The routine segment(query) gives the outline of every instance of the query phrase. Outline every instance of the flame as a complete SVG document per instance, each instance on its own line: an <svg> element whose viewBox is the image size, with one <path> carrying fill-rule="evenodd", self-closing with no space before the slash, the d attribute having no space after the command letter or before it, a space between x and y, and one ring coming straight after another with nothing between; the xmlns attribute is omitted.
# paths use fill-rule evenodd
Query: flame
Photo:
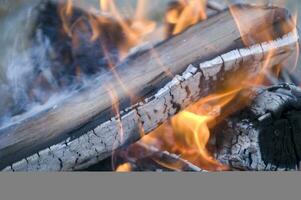
<svg viewBox="0 0 301 200"><path fill-rule="evenodd" d="M136 4L136 8L133 15L130 17L126 17L120 10L114 0L100 0L99 2L100 12L96 13L95 9L91 8L93 15L88 15L89 26L86 31L87 33L91 29L92 34L90 39L92 43L98 42L98 40L104 41L104 37L108 39L117 46L119 53L119 62L128 55L130 49L146 41L150 35L156 30L157 26L156 22L148 19L145 15L145 11L148 6L149 1L143 0L138 0ZM85 15L84 17L80 17L74 21L75 16L74 9L74 4L73 0L67 0L65 4L60 4L59 12L62 24L62 31L72 38L74 37L72 31L72 30L78 23L78 21L84 21ZM110 45L106 44L102 44L102 47L106 55L104 56L108 57ZM117 62L108 58L110 66L116 66Z"/></svg>
<svg viewBox="0 0 301 200"><path fill-rule="evenodd" d="M107 0L99 0L100 10L104 12L108 12L109 10L109 1Z"/></svg>
<svg viewBox="0 0 301 200"><path fill-rule="evenodd" d="M120 111L119 106L119 100L117 92L109 86L106 87L108 88L106 88L110 96L112 104L112 109L115 114L116 117L115 117L118 122L119 126L118 135L121 143L124 139L124 135L123 132L124 134L123 127L121 121Z"/></svg>
<svg viewBox="0 0 301 200"><path fill-rule="evenodd" d="M277 32L281 33L285 33L290 32L297 35L297 30L290 30L292 25L288 23L280 23L278 27L277 26L278 32L273 29L264 29L270 25L267 24L269 20L267 20L260 25L260 27L257 27L256 30L261 30L261 32L252 33L247 36L246 37L246 33L253 32L252 27L245 23L242 17L244 11L238 7L234 5L229 7L229 9L234 19L238 29L241 35L242 40L245 46L255 45L253 43L269 42L275 40ZM260 69L258 76L252 81L252 85L259 86L263 84L268 74L271 74L272 70L274 76L278 77L282 68L284 67L288 68L292 73L297 66L299 55L299 45L300 44L296 43L296 52L293 56L295 57L289 60L293 60L293 63L289 64L291 66L272 66L271 63L272 58L276 55L276 49L271 49L270 51L265 53L264 57L264 61ZM297 12L291 18L291 22L295 28L297 26ZM267 17L273 18L275 14L276 15L276 11ZM283 0L280 4L284 4Z"/></svg>
<svg viewBox="0 0 301 200"><path fill-rule="evenodd" d="M212 171L228 170L228 167L220 163L215 159L210 150L211 129L222 120L249 102L241 100L239 105L237 105L235 110L223 111L231 103L242 89L257 85L261 85L264 83L265 75L270 72L270 63L275 53L274 49L265 54L265 58L258 76L246 79L246 74L239 72L221 86L220 91L203 98L177 115L171 118L172 119L150 134L143 137L140 142L152 146L156 146L161 150L165 150L179 155L184 159L189 161L201 168ZM120 61L128 55L130 49L146 41L150 35L154 33L159 26L145 15L145 11L150 1L144 0L138 0L136 6L130 18L124 16L114 0L100 0L99 3L101 14L96 16L89 16L89 21L92 32L90 42L96 42L106 34L120 29L126 40L118 41L116 45L118 48ZM180 0L170 4L165 14L164 19L166 27L166 37L178 34L182 32L189 27L203 20L207 19L206 10L206 6L207 0ZM249 24L245 24L241 17L243 11L231 5L230 10L240 32L245 45L250 46L255 39L259 41L270 41L274 39L274 33L269 30L259 34L260 38L250 38L244 37L250 30ZM68 0L66 5L61 8L60 13L63 24L63 28L66 33L71 34L71 28L70 19L73 13L73 4L72 0ZM134 96L123 82L114 68L117 63L115 60L110 59L110 52L106 44L100 44L108 63L109 67L122 87L133 100ZM123 131L120 116L117 92L108 87L108 89L112 102L113 111L117 114L116 120L120 123L120 141L124 140L123 135ZM164 72L170 77L174 76L160 61L158 52L151 50L152 59L156 59L159 66L163 68ZM124 163L115 169L119 172L126 172L132 170L132 165L129 163ZM165 163L159 160L154 160L159 164L174 170L180 169L177 164ZM282 67L280 65L275 71L278 75ZM296 55L299 53L299 45L296 48ZM141 127L141 135L144 135L143 127ZM80 66L76 73L81 74ZM295 67L298 60L296 56ZM297 23L295 17L293 23ZM283 30L287 29L284 25ZM240 84L237 83L239 79Z"/></svg>
<svg viewBox="0 0 301 200"><path fill-rule="evenodd" d="M73 0L67 0L66 9L65 11L67 16L71 16L73 12Z"/></svg>
<svg viewBox="0 0 301 200"><path fill-rule="evenodd" d="M141 142L152 146L156 146L160 149L168 150L181 156L183 159L188 160L197 166L207 170L214 171L227 170L228 168L217 161L207 148L209 143L211 134L210 130L217 122L217 118L223 119L229 115L221 112L222 108L232 101L237 94L242 88L237 88L232 90L210 95L198 101L198 102L171 118L170 122L163 125L152 133L142 138ZM154 160L161 165L169 168L175 170L179 169L177 163L173 164L163 162L159 160Z"/></svg>
<svg viewBox="0 0 301 200"><path fill-rule="evenodd" d="M93 14L86 13L86 16L77 17L74 8L74 4L73 0L67 0L65 4L60 4L59 12L62 24L62 32L70 37L72 41L72 47L75 49L79 49L84 42L91 43L88 45L99 45L101 49L101 53L100 57L104 56L106 61L107 66L112 72L124 90L132 100L136 98L127 87L114 68L119 63L127 56L131 48L143 43L147 38L149 34L153 33L157 25L154 21L148 19L145 15L145 11L148 6L149 1L143 0L138 0L136 4L136 8L133 15L130 18L123 15L123 14L114 0L100 0L99 2L100 12L95 12L95 9L90 8ZM81 71L81 66L76 67L75 75L80 76L84 75ZM84 35L90 35L90 41L83 41L81 37ZM81 29L79 31L82 35L78 35L76 32L77 29ZM119 52L115 53L115 48Z"/></svg>
<svg viewBox="0 0 301 200"><path fill-rule="evenodd" d="M115 149L117 149L119 144L124 142L124 132L123 125L121 121L121 118L119 106L119 100L117 92L110 86L107 86L106 89L108 92L110 96L112 106L112 110L115 114L115 118L117 122L118 126L118 134L115 138L115 140L113 144L112 157L112 168L115 169L115 159L116 153ZM128 163L126 163L117 167L116 166L116 171L119 172L123 172L130 171L131 167Z"/></svg>
<svg viewBox="0 0 301 200"><path fill-rule="evenodd" d="M130 163L126 163L119 165L116 170L116 172L128 172L132 171L132 167Z"/></svg>
<svg viewBox="0 0 301 200"><path fill-rule="evenodd" d="M178 136L182 137L183 135L180 133L185 133L185 137L184 137L182 142L186 145L197 150L197 155L198 153L200 157L204 159L204 161L211 165L212 164L216 164L216 162L211 156L208 151L207 152L206 146L209 140L210 134L210 132L207 124L213 118L210 116L202 115L198 115L194 113L186 111L183 111L171 120L173 128L174 128L175 132L175 134L179 134Z"/></svg>
<svg viewBox="0 0 301 200"><path fill-rule="evenodd" d="M67 0L66 4L62 4L61 9L60 7L59 12L62 22L62 24L64 32L68 34L69 35L71 35L70 30L70 25L71 27L70 20L71 19L69 19L73 13L73 0Z"/></svg>
<svg viewBox="0 0 301 200"><path fill-rule="evenodd" d="M166 22L172 26L172 30L168 30L169 33L170 31L172 36L173 35L180 33L184 30L188 28L188 27L197 23L207 18L206 11L206 5L207 1L205 0L181 0L172 4L171 4L165 16L165 18Z"/></svg>
<svg viewBox="0 0 301 200"><path fill-rule="evenodd" d="M210 152L210 138L211 136L210 129L234 112L237 111L249 103L250 99L241 97L239 104L235 104L235 109L227 109L228 104L233 102L241 90L253 86L258 86L264 84L265 77L271 70L271 61L274 56L276 51L272 49L265 53L265 57L258 76L252 77L246 79L247 75L241 72L237 72L230 80L227 80L221 88L221 92L207 96L170 119L170 122L164 124L158 129L143 138L141 141L146 144L156 146L160 149L166 150L179 155L183 158L204 169L211 171L228 170L228 166L223 165L216 160ZM178 4L173 4L166 13L165 20L169 25L168 36L180 33L188 27L206 18L205 15L197 15L192 9L196 9L201 14L204 9L195 5L193 1L185 2L182 1ZM239 30L242 36L243 41L246 46L250 46L254 38L249 38L244 37L245 33L249 32L250 27L240 20L241 10L231 7L230 9ZM260 38L255 38L258 41L271 41L275 38L274 33L269 30L260 34ZM171 169L176 170L179 166L157 160L155 161L163 166L167 166ZM281 69L279 65L275 70L277 75ZM297 54L298 56L299 47L297 47ZM283 26L284 31L287 27ZM239 80L240 84L236 84Z"/></svg>
<svg viewBox="0 0 301 200"><path fill-rule="evenodd" d="M127 54L130 48L134 47L143 42L146 36L154 31L156 27L156 23L153 21L149 20L145 17L144 12L147 7L147 1L143 0L138 0L137 3L135 13L133 18L129 19L125 18L121 13L117 5L116 5L114 0L100 0L100 8L102 12L105 12L109 14L115 18L118 22L122 28L125 35L127 39L127 42L120 47L120 51L121 55L122 58L126 57ZM93 40L95 37L94 35Z"/></svg>
<svg viewBox="0 0 301 200"><path fill-rule="evenodd" d="M74 20L74 4L73 0L67 0L66 4L62 4L59 11L61 18L63 28L63 32L72 38L72 44L74 49L79 48L82 43L80 36L74 33L74 29L79 29L86 34L90 34L90 44L99 43L101 47L103 55L106 59L108 67L113 73L119 83L131 99L135 99L135 96L119 76L114 67L126 57L132 48L142 44L154 36L157 29L157 23L147 17L145 10L148 8L150 1L146 0L137 0L133 14L129 17L125 16L114 0L99 0L99 5L100 13L92 12L93 14L87 16L89 25L87 24L84 17ZM182 0L178 2L181 6L176 21L171 21L174 26L173 34L179 33L188 27L202 20L206 19L206 0ZM152 50L152 58L156 60L158 64L170 78L174 76L161 62L158 53ZM110 43L112 43L114 48L116 47L118 51L118 59L112 56ZM75 73L78 76L83 76L81 66L78 66ZM167 17L168 20L171 17ZM109 42L103 42L107 40Z"/></svg>

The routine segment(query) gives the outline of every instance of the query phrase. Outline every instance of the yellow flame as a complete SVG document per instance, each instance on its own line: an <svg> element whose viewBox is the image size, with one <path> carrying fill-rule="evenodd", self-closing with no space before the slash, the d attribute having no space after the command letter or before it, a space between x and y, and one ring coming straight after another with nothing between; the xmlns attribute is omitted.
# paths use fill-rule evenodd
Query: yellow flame
<svg viewBox="0 0 301 200"><path fill-rule="evenodd" d="M228 168L218 162L208 150L208 144L210 140L210 127L216 123L217 118L223 119L228 113L223 113L220 111L232 101L240 90L251 85L260 85L263 81L265 72L269 70L271 60L275 52L272 50L265 55L260 75L250 80L241 78L246 74L237 74L229 81L224 83L222 92L216 94L212 94L200 100L195 104L180 113L151 134L143 138L141 142L147 144L160 146L160 149L167 150L180 155L191 162L202 168L209 170L225 170ZM143 42L148 34L152 33L158 25L153 21L146 18L145 11L148 6L148 1L144 0L137 0L136 9L131 19L127 19L122 15L120 10L114 0L99 0L100 11L110 14L111 17L103 16L94 17L90 16L89 20L91 25L92 31L91 41L95 42L103 33L102 25L112 25L111 16L121 28L126 37L126 41L118 46L120 52L121 58L125 57L131 48ZM165 22L172 26L171 35L180 33L189 27L207 18L206 11L206 0L179 0L179 5L167 11L165 15ZM112 89L112 87L107 87L112 101L112 106L113 110L116 114L116 118L120 125L119 135L122 142L124 140L123 131L119 109L119 101L117 92ZM63 23L63 27L66 32L70 34L70 30L69 18L72 14L72 0L68 0L66 6L61 9L61 13ZM241 13L231 6L230 10L234 18L238 28L242 35L249 29L248 24L241 23L240 18ZM116 64L109 60L109 64L112 71L116 78L116 80L131 98L135 98L131 91L120 77L114 68ZM156 59L159 66L162 67L167 76L173 77L173 75L164 64L160 61L160 57L156 51L151 50L152 59ZM131 171L132 167L130 163L125 163L117 167L116 171ZM176 164L164 163L156 161L162 165L175 170L181 167ZM273 39L272 33L266 32L261 39L268 41ZM109 52L106 46L102 46L105 56ZM141 135L144 135L143 127L141 127ZM299 53L299 46L297 46L297 56ZM248 41L242 38L247 46ZM237 80L242 81L237 85ZM236 105L238 110L240 105ZM80 75L80 68L78 72Z"/></svg>
<svg viewBox="0 0 301 200"><path fill-rule="evenodd" d="M118 122L119 128L118 133L120 140L121 143L124 139L124 135L123 126L121 122L121 119L119 105L119 100L117 92L109 86L107 86L107 90L110 96L112 103L111 102L112 106L112 109L115 114L116 118Z"/></svg>
<svg viewBox="0 0 301 200"><path fill-rule="evenodd" d="M255 45L253 43L261 43L262 41L269 42L275 40L275 30L270 28L264 29L270 25L269 20L263 21L258 29L262 29L260 33L252 33L247 36L245 35L250 32L251 27L242 20L242 16L244 15L243 10L234 5L229 7L231 13L239 31L241 35L241 38L245 46ZM296 51L294 55L292 55L296 57L289 59L294 62L289 64L291 66L285 66L281 65L275 66L272 65L272 58L276 55L277 50L273 49L269 50L269 52L265 52L264 58L261 65L260 71L257 77L250 81L249 82L250 85L257 86L263 85L267 74L273 74L274 76L278 76L282 68L286 67L292 72L296 68L298 60L299 54L299 45L300 44L296 43ZM278 28L280 33L282 32L287 33L285 32L290 32L297 35L297 30L291 30L292 26L297 27L297 14L294 14L291 19L290 23L285 23L279 24ZM268 17L273 17L274 13L273 13ZM281 2L284 4L284 1Z"/></svg>
<svg viewBox="0 0 301 200"><path fill-rule="evenodd" d="M110 0L99 0L100 10L104 12L108 12L109 10L109 5L108 1Z"/></svg>
<svg viewBox="0 0 301 200"><path fill-rule="evenodd" d="M181 157L204 169L213 171L226 170L229 168L221 164L211 155L207 148L211 134L210 131L210 127L216 123L217 117L221 118L226 117L226 113L221 113L221 109L234 99L234 98L241 89L240 87L219 93L210 95L200 100L196 103L189 107L172 118L170 123L166 123L149 135L146 136L140 141L145 144L157 146L157 148L165 150L181 155ZM155 161L159 164L170 169L178 171L182 169L180 163L167 163L156 159Z"/></svg>
<svg viewBox="0 0 301 200"><path fill-rule="evenodd" d="M179 5L176 7L171 9L166 13L165 20L169 23L174 25L173 32L172 30L172 35L178 34L179 33L186 29L190 26L195 24L207 18L206 9L206 5L207 1L205 0L181 0Z"/></svg>
<svg viewBox="0 0 301 200"><path fill-rule="evenodd" d="M126 163L119 165L116 170L116 172L128 172L132 171L132 167L130 163Z"/></svg>
<svg viewBox="0 0 301 200"><path fill-rule="evenodd" d="M206 149L206 146L209 139L210 133L207 124L211 119L212 121L212 117L208 116L203 116L195 114L191 112L186 111L182 111L184 112L179 113L176 117L172 118L172 124L174 128L177 132L183 133L187 134L184 138L186 144L190 146L196 145L200 155L201 156L209 162L211 162L211 160L209 154ZM188 134L191 134L189 138Z"/></svg>
<svg viewBox="0 0 301 200"><path fill-rule="evenodd" d="M67 16L68 16L72 15L73 11L73 0L67 0L66 8L66 12L65 10Z"/></svg>

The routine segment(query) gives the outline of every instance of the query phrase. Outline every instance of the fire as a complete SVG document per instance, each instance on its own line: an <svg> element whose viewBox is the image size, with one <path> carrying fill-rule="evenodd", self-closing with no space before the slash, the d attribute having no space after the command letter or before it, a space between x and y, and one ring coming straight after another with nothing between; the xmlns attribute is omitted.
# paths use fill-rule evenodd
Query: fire
<svg viewBox="0 0 301 200"><path fill-rule="evenodd" d="M212 158L208 151L207 152L206 146L209 140L210 136L210 132L208 126L208 122L213 119L212 118L211 116L203 115L198 115L192 112L187 111L183 111L171 120L174 131L175 131L176 137L179 137L183 146L184 151L182 152L185 152L185 146L196 150L196 152L195 153L199 155L207 164L212 165L217 165L216 161ZM183 136L182 133L186 133ZM182 137L183 141L181 139Z"/></svg>
<svg viewBox="0 0 301 200"><path fill-rule="evenodd" d="M100 9L101 11L108 12L109 10L109 0L99 0Z"/></svg>
<svg viewBox="0 0 301 200"><path fill-rule="evenodd" d="M99 40L103 41L107 40L118 48L118 56L120 61L127 56L131 48L143 43L149 35L155 31L157 25L153 20L149 20L144 14L144 12L148 6L148 1L142 0L137 1L136 8L133 15L131 17L125 16L119 9L114 0L99 0L100 10L96 11L94 8L90 8L91 14L86 13L89 16L84 16L78 17L76 11L74 11L74 4L73 0L66 0L65 4L60 5L59 12L62 23L63 32L67 34L69 37L74 38L74 29L82 22L85 26L85 34L91 34L90 43L97 43ZM111 46L105 43L101 45L106 57L108 57L110 67L116 66L117 62L110 58L109 54ZM86 24L85 18L88 18L89 25ZM80 42L78 41L73 44L74 46Z"/></svg>
<svg viewBox="0 0 301 200"><path fill-rule="evenodd" d="M259 75L250 79L242 79L246 74L238 74L229 81L225 83L218 93L209 95L175 116L169 121L153 132L141 139L141 143L155 146L162 150L166 150L179 155L183 158L204 169L212 171L228 170L228 167L220 163L215 159L210 150L211 146L211 130L218 122L245 105L248 102L240 101L240 105L236 105L237 110L233 111L222 111L228 104L232 102L240 91L253 85L263 85L265 76L270 70L269 68L271 60L275 53L272 49L271 51L265 54L265 60L261 67L261 71ZM150 1L144 0L138 0L133 13L131 17L125 17L120 10L114 0L99 0L100 15L96 17L89 16L89 21L92 31L90 41L95 42L107 32L111 33L119 29L123 34L126 39L117 43L120 61L127 56L131 48L141 44L149 39L150 35L154 34L158 28L158 24L151 20L145 15L145 11ZM170 4L165 14L164 19L167 38L180 33L189 27L207 18L206 11L207 0L178 0ZM242 11L233 7L229 7L234 18L243 41L246 46L250 46L254 40L259 41L270 41L274 38L274 33L270 30L258 34L258 38L247 38L243 36L250 31L249 25L244 23L244 20L240 18ZM66 6L63 7L60 12L63 23L63 28L67 34L71 34L71 29L70 18L73 12L72 7L72 0L68 0ZM108 57L110 68L125 91L131 96L130 92L114 70L116 61L110 59L110 53L107 45L102 45L102 49L106 57ZM113 108L117 115L118 121L120 121L118 95L113 90L109 89L111 95ZM117 167L116 171L120 172L131 171L132 167L130 163L126 163ZM162 161L156 160L158 163L171 169L177 169L179 166L173 166L168 163L162 163ZM153 51L153 59L158 59L158 64L164 69L166 69L157 57L157 52ZM120 139L123 140L122 127L120 123ZM164 70L169 77L175 76L167 70ZM237 80L245 80L238 85ZM280 66L276 71L277 75L281 68ZM297 46L297 51L296 55L300 54ZM141 135L143 135L143 131L141 127ZM79 67L78 74L81 72ZM284 26L280 28L287 29Z"/></svg>
<svg viewBox="0 0 301 200"><path fill-rule="evenodd" d="M72 9L73 5L73 4L72 0L67 0L66 10L65 11L67 16L71 16L73 11L73 7Z"/></svg>
<svg viewBox="0 0 301 200"><path fill-rule="evenodd" d="M112 104L112 109L115 114L116 114L116 118L119 122L120 127L119 128L118 134L120 141L123 141L123 128L121 123L121 119L119 107L120 107L119 105L119 101L118 96L116 92L117 91L115 91L111 88L113 87L107 86L107 90L110 96Z"/></svg>
<svg viewBox="0 0 301 200"><path fill-rule="evenodd" d="M61 7L59 11L60 13L61 18L63 26L63 30L69 35L71 35L70 28L70 21L69 17L73 14L73 2L72 0L68 0L66 4Z"/></svg>
<svg viewBox="0 0 301 200"><path fill-rule="evenodd" d="M175 116L171 118L170 122L164 124L158 129L146 136L140 140L145 144L157 146L160 149L168 150L170 152L180 155L183 159L188 160L197 166L207 170L214 171L227 170L228 168L217 161L209 151L208 146L210 142L211 134L210 130L218 121L223 119L231 113L222 112L223 108L234 99L241 88L230 90L210 95L200 100ZM162 161L156 160L160 165L176 170L178 166L167 163L163 163Z"/></svg>
<svg viewBox="0 0 301 200"><path fill-rule="evenodd" d="M100 0L100 8L103 13L107 13L115 18L118 22L122 28L127 39L127 43L120 47L120 49L121 57L124 58L127 54L129 50L129 49L142 43L147 35L154 31L156 27L156 23L153 21L147 19L144 15L144 11L147 7L147 4L145 0L141 0L137 1L137 3L134 16L130 19L125 18L121 13L121 12L118 8L118 7L114 1L115 0Z"/></svg>
<svg viewBox="0 0 301 200"><path fill-rule="evenodd" d="M174 35L180 33L184 30L190 26L195 24L207 18L206 11L206 6L207 0L181 0L170 4L165 16L165 21L171 26L169 26L167 31L167 35Z"/></svg>
<svg viewBox="0 0 301 200"><path fill-rule="evenodd" d="M244 19L241 18L243 10L239 9L235 6L230 6L229 8L232 15L236 23L238 29L242 37L242 40L246 47L247 46L254 45L254 41L273 41L274 38L277 38L277 31L270 29L265 30L252 35L252 37L246 37L245 34L253 31L251 26L250 28L248 24L244 23ZM275 56L276 50L271 50L265 53L264 57L264 61L260 69L259 74L256 79L252 81L254 85L261 85L265 82L266 75L268 75L273 71L275 72L271 75L278 77L281 70L282 66L278 66L278 67L273 69L273 70L269 67L272 59ZM299 54L299 45L297 42L296 47L296 51L293 58L289 60L293 60L293 63L288 64L288 66L283 66L287 68L292 72L296 68L298 60ZM287 23L283 23L278 26L279 32L288 32L290 25ZM294 25L294 27L297 27L297 12L292 17L292 22ZM261 26L256 29L260 30L262 26L263 27L267 27L267 25L264 21ZM290 31L297 36L297 30ZM273 15L268 17L274 17Z"/></svg>
<svg viewBox="0 0 301 200"><path fill-rule="evenodd" d="M241 77L247 77L247 74L238 74L229 81L224 84L222 92L216 94L212 94L200 100L195 104L171 118L169 122L164 124L159 128L145 137L141 140L144 144L153 145L163 150L178 154L184 159L188 160L200 168L212 171L228 170L228 167L223 165L216 160L210 150L211 146L210 142L211 134L210 129L231 114L248 104L250 99L241 98L235 109L224 109L227 105L231 103L242 89L264 84L266 74L270 72L271 60L275 54L274 49L265 54L265 58L258 76L247 79ZM202 20L206 19L205 10L205 6L198 1L181 1L171 5L165 16L165 20L168 24L167 28L167 36L178 34L190 26ZM242 36L249 31L249 27L240 20L240 14L234 7L230 7L231 11L236 22L239 30ZM275 37L273 31L267 31L262 34L255 40L264 41L272 41ZM178 166L165 163L160 160L154 160L158 163L173 170L177 170ZM243 38L242 38L246 46L250 46L252 38ZM277 75L281 69L279 65L275 70ZM237 80L244 80L239 84L237 84ZM299 47L297 46L297 51L296 55L298 55ZM284 26L280 28L287 29ZM297 60L298 56L294 59Z"/></svg>
<svg viewBox="0 0 301 200"><path fill-rule="evenodd" d="M130 163L125 163L123 164L118 166L116 170L116 172L130 172L132 169L132 167Z"/></svg>

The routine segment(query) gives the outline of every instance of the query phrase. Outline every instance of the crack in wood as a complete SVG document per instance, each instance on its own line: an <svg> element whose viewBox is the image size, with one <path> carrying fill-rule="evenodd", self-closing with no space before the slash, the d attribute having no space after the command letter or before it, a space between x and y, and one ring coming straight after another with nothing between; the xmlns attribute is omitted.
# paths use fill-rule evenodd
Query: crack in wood
<svg viewBox="0 0 301 200"><path fill-rule="evenodd" d="M194 101L207 94L202 89L204 81L212 80L216 80L217 74L221 72L221 66L225 66L225 72L238 69L238 64L250 63L250 59L253 63L252 68L264 60L262 52L267 52L276 46L281 49L286 48L293 49L293 47L298 40L298 36L290 33L281 39L260 45L256 45L249 48L234 50L211 60L200 64L199 68L195 68L193 65L189 65L186 70L181 76L177 76L154 95L147 100L130 107L120 116L120 124L115 117L76 139L68 142L63 142L39 152L37 156L33 155L10 166L5 168L4 171L37 171L41 170L54 171L69 170L82 168L97 162L103 159L112 151L125 145L130 141L133 142L140 138L140 130L143 126L143 131L147 133L153 130L160 124L171 116L175 114L188 105L193 100L189 96L194 96ZM249 159L239 157L241 149L239 141L233 145L236 152L231 152L230 162L234 166L238 163L243 163L247 162L256 163L254 160L259 158L248 155ZM123 142L116 138L119 132L118 127L123 127L125 138ZM264 163L256 167L260 169L272 169L272 166L267 167ZM56 164L49 156L51 153L57 157L58 163ZM273 58L277 64L279 59L277 54ZM256 146L256 139L252 138L252 144ZM236 137L240 140L244 137L237 135ZM255 73L256 69L247 69ZM247 152L253 156L254 152ZM83 161L79 162L81 156ZM93 142L91 144L91 138L93 138ZM117 142L117 147L113 144ZM249 140L246 144L250 144ZM182 85L185 85L183 90ZM185 89L188 88L189 92Z"/></svg>

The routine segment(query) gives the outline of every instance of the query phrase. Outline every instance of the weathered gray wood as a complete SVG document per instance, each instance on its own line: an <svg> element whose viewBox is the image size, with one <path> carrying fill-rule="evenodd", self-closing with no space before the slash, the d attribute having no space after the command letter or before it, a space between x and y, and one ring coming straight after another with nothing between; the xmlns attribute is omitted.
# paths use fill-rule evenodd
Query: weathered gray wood
<svg viewBox="0 0 301 200"><path fill-rule="evenodd" d="M68 139L67 141L53 146L40 152L36 155L30 157L12 165L4 170L25 171L49 171L72 170L81 169L104 159L113 151L120 147L137 140L142 129L146 133L153 130L160 124L195 100L210 93L212 88L209 84L217 85L221 80L216 78L225 74L224 70L233 73L238 70L243 70L248 72L249 76L256 75L261 65L265 60L263 48L257 48L267 44L263 44L244 49L235 50L208 61L201 63L198 68L190 64L182 75L178 75L164 87L151 97L129 108L126 114L123 114L121 118L113 118L97 127L93 130L75 140ZM264 51L270 51L275 47L279 48L276 54L271 57L268 68L279 63L286 59L295 48L295 43L299 38L293 34L288 34L280 40L272 41ZM244 52L244 57L240 54L234 52ZM223 66L228 66L226 70ZM234 54L237 56L228 56Z"/></svg>
<svg viewBox="0 0 301 200"><path fill-rule="evenodd" d="M301 154L301 130L300 126L301 120L301 89L292 85L284 84L269 88L256 90L256 96L251 105L226 120L225 122L215 129L216 134L217 148L216 156L222 163L230 165L232 168L244 170L299 170Z"/></svg>
<svg viewBox="0 0 301 200"><path fill-rule="evenodd" d="M214 10L219 11L221 11L227 8L227 6L225 2L218 2L213 0L209 0L208 2L207 0L207 7Z"/></svg>
<svg viewBox="0 0 301 200"><path fill-rule="evenodd" d="M195 25L183 33L166 41L147 51L131 56L126 62L114 69L119 75L120 80L127 86L125 91L115 76L110 73L104 74L98 79L102 82L96 82L95 86L81 91L66 100L60 104L49 108L37 115L23 120L0 129L0 169L12 165L9 169L18 171L35 170L45 170L50 171L80 169L103 159L116 149L140 138L141 128L146 133L150 132L169 117L185 107L190 103L214 91L232 71L236 69L255 72L264 57L263 48L258 48L258 45L249 49L239 49L240 55L233 52L228 54L235 54L240 57L226 56L216 56L234 49L244 47L241 37L254 38L253 43L264 42L259 39L260 33L285 23L286 29L278 32L280 37L294 29L294 25L284 9L245 6L241 6L242 14L241 18L242 22L249 24L252 30L240 33L229 11L225 11L200 24ZM120 118L114 118L108 112L111 108L112 101L107 87L113 88L120 102L128 98L128 90L136 96L147 97L143 100L126 109L126 104L121 104ZM271 45L266 49L275 48L279 49L270 64L278 63L285 59L295 46L298 36L289 34L280 40L277 46ZM163 72L167 71L171 74L182 74L181 76L177 75L168 83L168 76ZM191 65L197 60L202 63L200 68L196 65ZM239 64L238 60L252 64L248 66ZM271 22L266 27L262 27L263 23ZM276 13L278 17L270 16ZM258 31L256 27L261 27Z"/></svg>

